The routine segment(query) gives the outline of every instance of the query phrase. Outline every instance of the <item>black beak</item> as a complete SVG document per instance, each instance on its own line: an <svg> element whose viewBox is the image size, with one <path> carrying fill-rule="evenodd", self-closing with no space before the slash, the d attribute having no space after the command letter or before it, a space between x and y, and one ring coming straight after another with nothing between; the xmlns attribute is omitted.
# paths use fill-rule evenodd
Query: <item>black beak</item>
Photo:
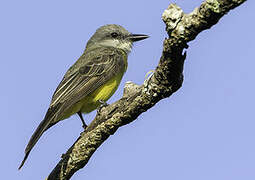
<svg viewBox="0 0 255 180"><path fill-rule="evenodd" d="M130 34L128 37L131 41L136 42L134 41L139 41L145 39L149 37L148 35L140 34Z"/></svg>

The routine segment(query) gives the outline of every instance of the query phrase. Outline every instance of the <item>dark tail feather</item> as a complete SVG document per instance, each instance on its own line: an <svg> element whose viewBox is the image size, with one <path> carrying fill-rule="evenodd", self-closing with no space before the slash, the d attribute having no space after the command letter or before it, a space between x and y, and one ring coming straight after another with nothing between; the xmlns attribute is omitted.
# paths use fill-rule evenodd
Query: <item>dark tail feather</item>
<svg viewBox="0 0 255 180"><path fill-rule="evenodd" d="M26 152L23 160L18 168L18 170L20 170L24 164L31 150L27 152Z"/></svg>
<svg viewBox="0 0 255 180"><path fill-rule="evenodd" d="M33 134L29 141L28 145L26 146L24 159L23 160L21 163L21 164L18 169L20 170L24 164L30 152L41 136L48 128L52 126L51 123L55 115L57 108L55 107L50 107L47 112L44 119L39 125L36 130Z"/></svg>

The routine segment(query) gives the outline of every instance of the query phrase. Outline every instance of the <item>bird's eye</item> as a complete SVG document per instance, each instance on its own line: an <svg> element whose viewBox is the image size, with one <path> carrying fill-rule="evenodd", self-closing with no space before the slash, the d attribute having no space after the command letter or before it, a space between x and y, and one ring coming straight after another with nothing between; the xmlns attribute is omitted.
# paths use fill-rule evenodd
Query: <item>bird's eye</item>
<svg viewBox="0 0 255 180"><path fill-rule="evenodd" d="M112 35L111 36L114 38L118 37L118 33L114 32L110 34Z"/></svg>

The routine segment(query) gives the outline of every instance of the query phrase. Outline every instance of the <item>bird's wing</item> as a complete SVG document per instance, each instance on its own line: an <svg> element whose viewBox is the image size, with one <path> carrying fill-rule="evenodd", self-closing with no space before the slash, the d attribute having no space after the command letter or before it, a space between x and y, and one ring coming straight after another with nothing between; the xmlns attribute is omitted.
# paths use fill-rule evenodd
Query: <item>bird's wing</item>
<svg viewBox="0 0 255 180"><path fill-rule="evenodd" d="M53 95L52 100L50 107L47 112L43 121L41 122L32 136L25 150L25 156L19 168L20 169L23 165L29 154L31 150L38 140L43 133L45 131L54 124L60 120L64 113L76 103L97 89L113 77L119 73L125 71L126 66L124 58L126 55L123 50L119 50L112 48L99 48L92 51L93 52L84 53L79 59L67 72Z"/></svg>
<svg viewBox="0 0 255 180"><path fill-rule="evenodd" d="M74 65L74 69L72 66L70 72L67 72L68 76L65 76L57 88L52 98L51 106L56 104L61 103L62 105L60 109L66 110L86 96L94 91L104 84L110 79L119 73L124 71L126 65L125 62L124 57L126 57L126 54L123 55L124 51L112 48L99 48L92 51L93 52L85 53Z"/></svg>

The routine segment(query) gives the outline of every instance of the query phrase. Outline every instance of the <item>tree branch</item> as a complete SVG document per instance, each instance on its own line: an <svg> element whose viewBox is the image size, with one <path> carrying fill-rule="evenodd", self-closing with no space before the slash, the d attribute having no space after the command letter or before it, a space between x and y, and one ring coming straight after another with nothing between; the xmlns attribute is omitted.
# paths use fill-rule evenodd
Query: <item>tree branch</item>
<svg viewBox="0 0 255 180"><path fill-rule="evenodd" d="M146 111L157 103L161 99L168 97L178 90L181 86L183 81L183 64L187 54L182 51L188 47L187 43L195 38L202 31L208 29L217 23L220 18L234 8L242 4L245 0L207 0L199 7L189 14L184 14L182 10L175 4L171 4L163 13L162 18L166 25L166 30L170 38L164 40L163 47L163 51L158 65L152 76L146 80L143 85L139 86L131 82L127 82L124 89L123 97L114 103L102 109L84 132L80 136L72 146L62 157L62 158L47 178L49 180L69 180L74 173L85 166L97 148L111 135L115 133L118 128L133 121L142 113Z"/></svg>

